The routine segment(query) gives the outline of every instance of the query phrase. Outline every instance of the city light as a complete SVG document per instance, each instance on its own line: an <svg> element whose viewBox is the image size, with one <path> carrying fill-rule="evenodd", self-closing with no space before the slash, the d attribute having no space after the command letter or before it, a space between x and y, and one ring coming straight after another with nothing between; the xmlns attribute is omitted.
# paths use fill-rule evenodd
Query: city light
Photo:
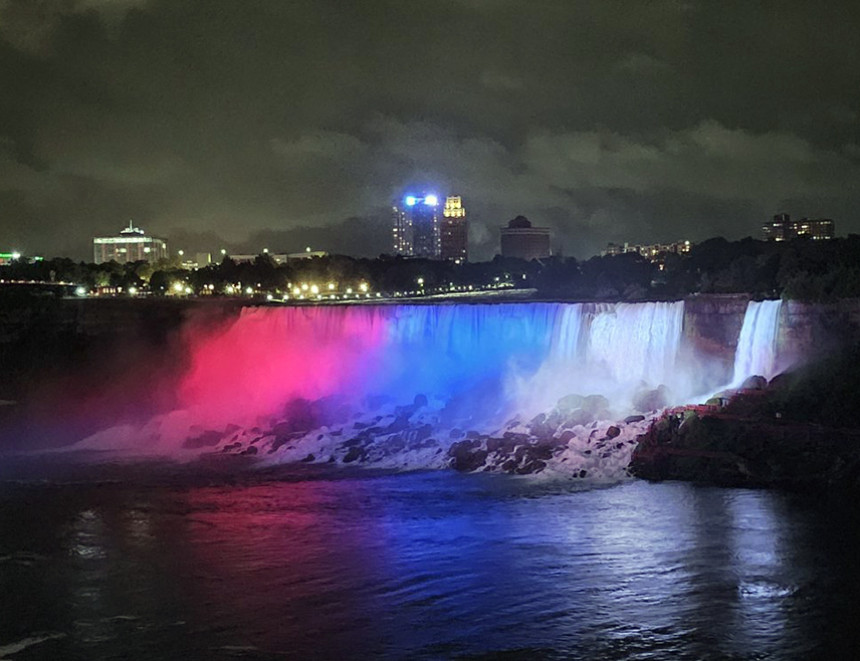
<svg viewBox="0 0 860 661"><path fill-rule="evenodd" d="M134 296L138 294L138 290L136 287L132 286L130 288L129 286L128 293L132 296Z"/></svg>
<svg viewBox="0 0 860 661"><path fill-rule="evenodd" d="M335 284L333 283L328 283L328 288L331 292L332 291L335 289Z"/></svg>
<svg viewBox="0 0 860 661"><path fill-rule="evenodd" d="M405 198L405 202L407 206L413 206L415 205L417 200L414 196L408 196Z"/></svg>
<svg viewBox="0 0 860 661"><path fill-rule="evenodd" d="M310 289L311 293L315 295L319 294L319 287L316 285L311 285Z"/></svg>
<svg viewBox="0 0 860 661"><path fill-rule="evenodd" d="M362 282L359 286L360 291L364 292L365 294L368 290L368 285L366 282Z"/></svg>
<svg viewBox="0 0 860 661"><path fill-rule="evenodd" d="M253 288L249 286L245 289L245 293L248 295L252 295L254 292Z"/></svg>
<svg viewBox="0 0 860 661"><path fill-rule="evenodd" d="M173 290L178 293L182 292L184 288L183 284L180 282L175 282L173 286Z"/></svg>
<svg viewBox="0 0 860 661"><path fill-rule="evenodd" d="M21 253L17 251L13 251L11 255L11 257L13 260L17 260L21 258Z"/></svg>
<svg viewBox="0 0 860 661"><path fill-rule="evenodd" d="M190 286L186 286L184 289L184 293L187 294L191 294L193 290L192 289Z"/></svg>
<svg viewBox="0 0 860 661"><path fill-rule="evenodd" d="M297 296L301 294L301 290L302 291L300 287L294 287L293 290L293 294Z"/></svg>
<svg viewBox="0 0 860 661"><path fill-rule="evenodd" d="M84 286L77 286L75 290L75 294L78 296L82 297L87 295L88 291L87 290Z"/></svg>
<svg viewBox="0 0 860 661"><path fill-rule="evenodd" d="M438 199L436 195L427 195L424 199L424 203L429 206L436 206L438 203Z"/></svg>

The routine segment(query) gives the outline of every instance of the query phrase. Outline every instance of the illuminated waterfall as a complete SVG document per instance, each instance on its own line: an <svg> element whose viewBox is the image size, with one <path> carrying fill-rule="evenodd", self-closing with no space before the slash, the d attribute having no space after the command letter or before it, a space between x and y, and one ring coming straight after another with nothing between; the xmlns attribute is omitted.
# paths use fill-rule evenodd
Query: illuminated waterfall
<svg viewBox="0 0 860 661"><path fill-rule="evenodd" d="M322 397L384 395L398 401L409 401L417 392L443 401L453 397L467 397L474 389L494 390L501 399L551 406L562 395L602 393L613 399L645 382L653 386L680 384L677 360L683 317L683 302L629 304L518 304L284 307L247 308L228 328L191 341L191 367L180 388L183 407L200 409L204 418L228 421L269 414L291 398L317 399Z"/></svg>
<svg viewBox="0 0 860 661"><path fill-rule="evenodd" d="M732 383L732 387L739 387L748 376L761 375L768 379L772 378L776 372L776 356L781 300L766 300L764 301L749 301L745 315L736 350Z"/></svg>

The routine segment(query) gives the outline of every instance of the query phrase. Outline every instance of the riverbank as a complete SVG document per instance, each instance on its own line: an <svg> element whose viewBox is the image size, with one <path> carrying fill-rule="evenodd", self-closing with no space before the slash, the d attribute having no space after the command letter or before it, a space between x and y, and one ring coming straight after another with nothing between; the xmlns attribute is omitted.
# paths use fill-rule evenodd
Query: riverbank
<svg viewBox="0 0 860 661"><path fill-rule="evenodd" d="M682 407L668 411L641 436L631 458L630 471L632 475L652 481L675 480L730 487L763 487L798 490L819 489L860 490L860 426L857 415L860 410L860 349L855 346L793 373L777 376L769 384L759 377L747 381L748 388L715 399L712 406Z"/></svg>

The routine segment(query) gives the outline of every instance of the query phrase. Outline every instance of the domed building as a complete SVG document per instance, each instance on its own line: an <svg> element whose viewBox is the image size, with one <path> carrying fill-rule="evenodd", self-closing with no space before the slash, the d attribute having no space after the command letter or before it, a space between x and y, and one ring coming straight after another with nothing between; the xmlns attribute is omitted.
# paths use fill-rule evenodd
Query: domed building
<svg viewBox="0 0 860 661"><path fill-rule="evenodd" d="M534 227L525 216L519 215L508 222L507 227L501 228L501 256L506 257L513 257L529 261L535 259L545 259L551 256L550 237L550 229L546 227Z"/></svg>

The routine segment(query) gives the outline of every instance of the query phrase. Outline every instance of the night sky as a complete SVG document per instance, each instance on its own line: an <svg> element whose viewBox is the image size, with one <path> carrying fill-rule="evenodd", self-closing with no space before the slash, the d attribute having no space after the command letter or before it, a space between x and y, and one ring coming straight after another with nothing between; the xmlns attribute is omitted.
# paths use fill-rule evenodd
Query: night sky
<svg viewBox="0 0 860 661"><path fill-rule="evenodd" d="M793 1L437 0L0 0L0 250L88 258L93 234L114 233L130 220L171 240L171 249L300 250L305 247L369 256L390 250L389 207L394 198L410 190L461 194L470 214L472 258L488 259L498 250L498 227L520 213L554 230L555 251L586 258L608 243L756 236L762 222L775 213L834 218L839 235L860 230L860 2Z"/></svg>

